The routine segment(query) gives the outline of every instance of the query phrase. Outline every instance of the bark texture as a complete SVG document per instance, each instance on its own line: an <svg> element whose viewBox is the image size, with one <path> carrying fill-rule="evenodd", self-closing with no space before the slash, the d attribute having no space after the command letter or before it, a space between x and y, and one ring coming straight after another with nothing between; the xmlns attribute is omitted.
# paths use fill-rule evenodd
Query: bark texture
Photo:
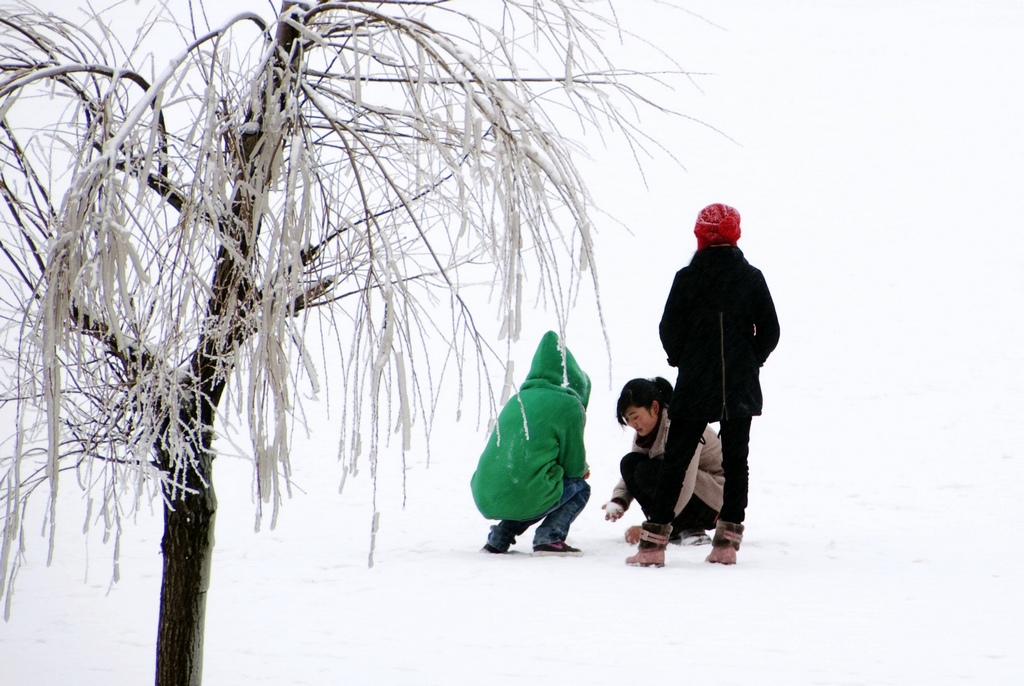
<svg viewBox="0 0 1024 686"><path fill-rule="evenodd" d="M206 601L209 587L214 543L216 500L209 465L206 466L207 484L194 493L182 494L164 507L164 533L162 541L163 569L157 647L156 686L197 686L201 683Z"/></svg>

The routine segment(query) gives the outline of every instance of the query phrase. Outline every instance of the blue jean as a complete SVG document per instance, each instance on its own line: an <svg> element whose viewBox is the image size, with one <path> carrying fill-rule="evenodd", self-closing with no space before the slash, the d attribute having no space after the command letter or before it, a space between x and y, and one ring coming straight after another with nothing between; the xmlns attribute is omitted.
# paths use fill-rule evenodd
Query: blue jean
<svg viewBox="0 0 1024 686"><path fill-rule="evenodd" d="M517 536L521 535L532 525L543 520L535 532L533 542L534 546L565 541L570 526L588 502L591 490L589 485L583 478L564 478L563 483L563 494L558 502L538 517L530 520L503 520L492 526L487 542L497 550L506 551L515 541Z"/></svg>

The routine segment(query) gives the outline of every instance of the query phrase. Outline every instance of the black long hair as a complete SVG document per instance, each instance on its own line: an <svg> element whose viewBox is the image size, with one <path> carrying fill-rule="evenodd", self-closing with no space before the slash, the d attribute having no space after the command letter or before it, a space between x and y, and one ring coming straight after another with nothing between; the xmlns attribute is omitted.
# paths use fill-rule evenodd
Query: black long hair
<svg viewBox="0 0 1024 686"><path fill-rule="evenodd" d="M668 407L673 394L673 386L669 381L661 377L653 378L636 378L629 381L624 385L617 403L617 419L620 425L626 426L625 412L630 407L650 409L656 400L663 409Z"/></svg>

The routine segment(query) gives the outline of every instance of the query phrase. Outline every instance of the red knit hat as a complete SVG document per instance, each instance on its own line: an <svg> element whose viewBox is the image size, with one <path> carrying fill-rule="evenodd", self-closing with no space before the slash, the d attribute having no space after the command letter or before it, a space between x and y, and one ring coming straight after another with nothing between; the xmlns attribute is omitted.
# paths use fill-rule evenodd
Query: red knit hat
<svg viewBox="0 0 1024 686"><path fill-rule="evenodd" d="M698 244L698 251L712 245L728 244L735 247L741 235L740 222L740 214L735 208L719 203L715 203L704 208L698 215L694 231Z"/></svg>

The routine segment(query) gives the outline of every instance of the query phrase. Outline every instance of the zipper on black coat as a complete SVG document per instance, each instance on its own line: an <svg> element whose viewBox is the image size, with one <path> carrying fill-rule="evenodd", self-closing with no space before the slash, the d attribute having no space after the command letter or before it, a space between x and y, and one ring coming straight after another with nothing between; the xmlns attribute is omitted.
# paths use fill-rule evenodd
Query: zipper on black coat
<svg viewBox="0 0 1024 686"><path fill-rule="evenodd" d="M720 358L722 386L722 398L721 419L728 419L728 415L726 397L726 369L724 345L724 313L719 311L720 345Z"/></svg>

